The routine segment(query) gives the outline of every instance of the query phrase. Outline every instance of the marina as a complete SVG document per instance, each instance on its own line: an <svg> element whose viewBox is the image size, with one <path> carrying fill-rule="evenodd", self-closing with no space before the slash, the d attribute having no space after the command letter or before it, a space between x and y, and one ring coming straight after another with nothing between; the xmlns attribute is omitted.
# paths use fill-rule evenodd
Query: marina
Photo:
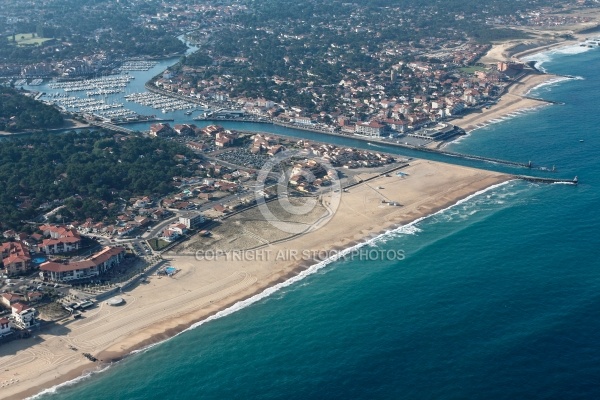
<svg viewBox="0 0 600 400"><path fill-rule="evenodd" d="M47 103L56 105L63 111L83 113L89 114L106 120L130 117L134 117L138 115L135 111L123 107L123 103L108 103L103 99L85 98L53 94L48 96L42 96L41 100Z"/></svg>
<svg viewBox="0 0 600 400"><path fill-rule="evenodd" d="M157 65L157 61L128 61L124 63L123 64L120 68L121 71L147 71L151 69Z"/></svg>
<svg viewBox="0 0 600 400"><path fill-rule="evenodd" d="M178 110L188 110L193 111L197 106L196 104L183 100L177 99L156 93L146 92L136 93L123 96L125 99L132 102L155 109L160 110L164 113L172 112Z"/></svg>
<svg viewBox="0 0 600 400"><path fill-rule="evenodd" d="M61 89L65 92L73 92L101 90L115 90L115 93L121 93L131 80L136 78L132 75L125 74L127 75L119 75L107 76L99 78L80 80L73 81L55 82L50 83L48 87L52 89Z"/></svg>

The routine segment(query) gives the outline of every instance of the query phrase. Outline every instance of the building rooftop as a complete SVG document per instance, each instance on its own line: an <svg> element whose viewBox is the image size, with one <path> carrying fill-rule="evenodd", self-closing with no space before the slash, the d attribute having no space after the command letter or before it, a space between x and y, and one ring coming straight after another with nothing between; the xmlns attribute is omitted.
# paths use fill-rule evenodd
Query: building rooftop
<svg viewBox="0 0 600 400"><path fill-rule="evenodd" d="M107 261L111 258L125 251L125 248L121 247L105 247L104 249L85 260L64 264L56 262L50 261L41 264L39 268L43 271L56 272L64 272L90 268L101 264Z"/></svg>

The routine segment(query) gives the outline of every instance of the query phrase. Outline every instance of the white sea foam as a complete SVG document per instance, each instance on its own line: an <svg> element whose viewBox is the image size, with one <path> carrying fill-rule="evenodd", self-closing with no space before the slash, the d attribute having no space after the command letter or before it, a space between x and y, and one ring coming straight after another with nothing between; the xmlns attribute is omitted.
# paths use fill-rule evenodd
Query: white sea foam
<svg viewBox="0 0 600 400"><path fill-rule="evenodd" d="M552 61L554 55L558 54L571 55L580 54L591 50L594 48L583 47L578 44L572 45L567 45L560 47L537 53L523 57L522 60L527 61L536 61L535 66L538 69L544 72L548 72L543 68L543 64Z"/></svg>
<svg viewBox="0 0 600 400"><path fill-rule="evenodd" d="M101 373L109 369L109 368L115 364L111 363L100 366L96 369L88 371L76 378L59 384L47 389L46 389L39 393L34 395L27 398L27 400L32 400L41 398L43 396L56 393L59 389L71 386L88 379L93 376Z"/></svg>
<svg viewBox="0 0 600 400"><path fill-rule="evenodd" d="M550 183L553 185L575 185L575 182L552 182L554 183Z"/></svg>
<svg viewBox="0 0 600 400"><path fill-rule="evenodd" d="M520 109L507 114L501 117L495 118L478 124L472 129L466 132L466 134L448 143L459 143L470 136L472 132L481 129L500 123L508 121L513 119L539 110L544 107L548 107L548 104L543 104L533 107L529 107Z"/></svg>
<svg viewBox="0 0 600 400"><path fill-rule="evenodd" d="M141 349L133 351L132 354L144 352L158 345L174 338L186 332L197 328L208 322L230 315L270 296L280 290L300 281L306 277L315 273L323 268L355 250L374 242L391 236L396 238L398 234L415 234L421 231L416 225L427 219L441 214L459 205L463 204L480 195L489 191L496 189L514 181L510 180L489 187L481 190L468 196L445 208L434 213L417 219L407 224L388 231L374 238L343 250L333 257L313 265L295 276L283 282L265 289L264 291L244 300L240 301L225 309L205 319L194 324L185 330L167 339L147 346Z"/></svg>
<svg viewBox="0 0 600 400"><path fill-rule="evenodd" d="M575 76L570 77L564 76L560 76L562 77L557 77L541 83L533 87L526 92L525 95L529 95L532 92L534 92L544 87L552 87L557 85L563 82L573 80L581 80L585 79L583 77Z"/></svg>
<svg viewBox="0 0 600 400"><path fill-rule="evenodd" d="M282 289L288 287L321 270L330 264L358 249L362 247L386 238L394 238L400 235L413 235L422 231L416 225L425 220L433 217L441 215L485 193L502 187L516 180L510 180L497 184L493 185L472 194L443 209L429 215L421 217L409 223L390 230L376 237L338 252L335 256L311 266L297 275L283 282L265 289L265 290L247 299L239 301L227 308L207 318L192 325L188 328L177 334L171 337L161 341L131 352L131 354L135 354L144 352L156 346L166 342L182 334L195 329L207 323L232 314L262 300L271 296ZM100 367L98 370L90 371L79 377L52 387L41 392L29 398L31 400L40 398L43 395L55 393L58 389L71 386L89 378L94 375L104 372L114 364L114 363Z"/></svg>

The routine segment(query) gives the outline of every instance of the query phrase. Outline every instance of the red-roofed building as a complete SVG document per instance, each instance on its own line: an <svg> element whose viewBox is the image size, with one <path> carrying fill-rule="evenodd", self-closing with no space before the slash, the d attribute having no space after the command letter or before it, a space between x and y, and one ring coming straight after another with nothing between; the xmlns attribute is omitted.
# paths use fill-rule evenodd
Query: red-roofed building
<svg viewBox="0 0 600 400"><path fill-rule="evenodd" d="M22 273L27 272L30 267L31 257L29 251L23 243L19 242L8 242L2 244L0 248L0 258L4 266L4 272L10 276Z"/></svg>
<svg viewBox="0 0 600 400"><path fill-rule="evenodd" d="M44 295L40 292L36 291L30 291L32 292L27 292L26 297L28 302L35 302L40 300L43 296Z"/></svg>
<svg viewBox="0 0 600 400"><path fill-rule="evenodd" d="M384 125L374 121L368 123L358 122L355 127L355 133L368 136L381 136L384 131Z"/></svg>
<svg viewBox="0 0 600 400"><path fill-rule="evenodd" d="M10 333L12 329L11 330L12 326L11 321L7 318L2 317L4 318L0 318L0 337L1 337Z"/></svg>
<svg viewBox="0 0 600 400"><path fill-rule="evenodd" d="M24 301L24 299L22 295L11 293L3 293L0 297L0 301L5 307L9 308L14 304L18 302Z"/></svg>
<svg viewBox="0 0 600 400"><path fill-rule="evenodd" d="M48 238L43 240L39 247L45 254L57 254L76 250L81 247L81 237L75 229L70 229L63 226L43 225L39 228Z"/></svg>
<svg viewBox="0 0 600 400"><path fill-rule="evenodd" d="M203 151L207 149L207 147L205 144L192 141L188 141L190 142L186 143L186 146L193 150L199 151Z"/></svg>
<svg viewBox="0 0 600 400"><path fill-rule="evenodd" d="M408 130L408 126L409 124L407 121L401 120L388 119L383 121L393 130L397 132L402 133Z"/></svg>
<svg viewBox="0 0 600 400"><path fill-rule="evenodd" d="M273 156L279 153L280 152L285 150L285 147L281 145L274 145L268 150L267 154L271 156Z"/></svg>
<svg viewBox="0 0 600 400"><path fill-rule="evenodd" d="M187 227L185 224L181 223L176 223L178 224L171 224L168 229L173 231L179 234L180 235L182 235L187 232Z"/></svg>
<svg viewBox="0 0 600 400"><path fill-rule="evenodd" d="M209 136L216 136L217 133L224 131L224 128L220 126L216 125L210 125L200 130L202 133Z"/></svg>
<svg viewBox="0 0 600 400"><path fill-rule="evenodd" d="M166 241L171 242L177 239L180 235L179 233L174 230L170 229L165 229L162 234L162 238Z"/></svg>
<svg viewBox="0 0 600 400"><path fill-rule="evenodd" d="M60 263L52 261L45 262L40 265L40 276L44 279L60 282L64 282L81 279L87 279L104 273L120 263L125 255L125 248L121 247L104 247L101 251L84 260L75 262L65 263Z"/></svg>
<svg viewBox="0 0 600 400"><path fill-rule="evenodd" d="M35 308L30 307L22 303L16 303L11 306L12 311L11 318L15 326L21 329L28 329L33 327L38 324L35 317L36 312Z"/></svg>
<svg viewBox="0 0 600 400"><path fill-rule="evenodd" d="M150 130L149 135L153 137L162 137L169 136L173 135L174 131L168 123L156 123L158 124L153 124L150 128Z"/></svg>
<svg viewBox="0 0 600 400"><path fill-rule="evenodd" d="M213 206L213 209L218 212L225 213L228 211L224 206L220 204L215 204L217 205Z"/></svg>
<svg viewBox="0 0 600 400"><path fill-rule="evenodd" d="M233 144L236 137L237 136L229 131L221 131L216 134L215 139L215 145L222 148L227 147Z"/></svg>
<svg viewBox="0 0 600 400"><path fill-rule="evenodd" d="M194 134L194 130L192 126L187 124L175 124L173 130L179 135L190 135Z"/></svg>

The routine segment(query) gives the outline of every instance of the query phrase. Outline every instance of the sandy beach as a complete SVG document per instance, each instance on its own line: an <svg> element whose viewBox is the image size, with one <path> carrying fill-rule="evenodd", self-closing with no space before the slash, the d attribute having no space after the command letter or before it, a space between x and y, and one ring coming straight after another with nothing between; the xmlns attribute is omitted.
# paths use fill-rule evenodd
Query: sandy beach
<svg viewBox="0 0 600 400"><path fill-rule="evenodd" d="M383 176L353 187L341 196L340 206L329 222L319 229L302 235L289 235L276 230L258 216L256 208L240 214L214 229L212 238L192 238L162 257L180 271L171 278L152 275L147 282L121 294L126 303L118 308L102 303L84 313L84 318L58 323L35 334L32 338L14 341L0 346L0 399L21 399L103 367L128 355L133 351L169 338L191 326L302 272L319 261L295 254L331 254L330 250L341 250L366 241L390 230L441 210L472 194L512 178L509 175L417 159L402 170L407 176ZM533 88L558 77L548 74L528 74L510 87L497 104L452 122L469 132L492 121L523 110L548 105L548 103L523 97ZM570 42L548 41L528 43L523 51L515 52L518 41L496 44L481 61L485 63L512 60L557 46L567 46ZM217 251L246 250L255 257L199 259L195 253L199 249ZM318 217L311 214L292 223L309 225ZM82 353L90 353L100 360L96 363L90 362ZM324 196L319 207L326 208L331 199ZM382 200L397 202L399 206L384 204Z"/></svg>
<svg viewBox="0 0 600 400"><path fill-rule="evenodd" d="M39 332L32 338L10 342L0 347L0 391L2 398L19 399L72 379L123 357L135 350L170 337L193 324L298 274L319 260L295 254L326 254L333 249L345 249L392 229L443 209L476 192L511 178L507 175L452 165L421 160L416 160L402 170L409 176L381 176L353 187L342 194L339 207L331 220L319 229L302 235L293 235L278 231L265 221L257 220L256 208L246 211L215 228L212 238L194 238L162 256L180 271L172 278L152 275L148 281L122 294L127 304L116 308L103 303L87 311L82 320L70 320ZM234 259L217 258L198 260L194 250L199 248L217 250L246 249L251 256ZM310 224L318 216L310 214L295 222ZM85 351L102 360L94 364L83 356ZM320 207L326 208L331 201L330 196L322 196ZM397 202L398 206L385 205L382 200Z"/></svg>
<svg viewBox="0 0 600 400"><path fill-rule="evenodd" d="M492 44L492 48L478 61L483 64L492 65L502 61L523 62L523 57L529 57L538 53L563 47L576 45L595 34L579 32L594 27L596 22L570 26L563 26L554 28L529 28L523 27L519 29L532 36L530 39L509 40ZM549 105L547 102L524 98L530 90L546 82L558 79L556 75L548 74L530 73L511 85L497 103L489 108L470 113L459 119L451 121L468 132L500 119L517 113L521 111ZM591 8L584 11L586 16L600 19L600 8ZM564 39L563 35L570 35L573 39ZM435 142L432 147L439 146L444 143Z"/></svg>
<svg viewBox="0 0 600 400"><path fill-rule="evenodd" d="M467 114L461 118L451 122L468 132L486 125L495 120L512 115L520 111L549 105L549 103L524 97L532 89L546 82L554 80L560 77L550 74L528 74L511 85L507 91L500 99L497 104L492 105L489 109L483 108L480 110Z"/></svg>

